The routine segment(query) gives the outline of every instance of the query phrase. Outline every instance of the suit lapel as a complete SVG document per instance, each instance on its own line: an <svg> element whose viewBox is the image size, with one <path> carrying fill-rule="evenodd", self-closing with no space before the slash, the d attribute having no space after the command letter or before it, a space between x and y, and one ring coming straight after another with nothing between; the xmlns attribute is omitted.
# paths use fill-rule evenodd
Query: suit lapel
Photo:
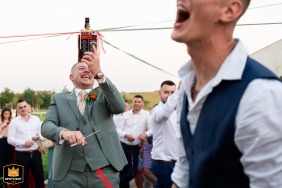
<svg viewBox="0 0 282 188"><path fill-rule="evenodd" d="M87 109L88 107L87 111L88 109L89 120L90 118L90 116L95 104L95 101L96 103L98 99L99 101L99 97L100 93L101 92L97 93L97 98L93 103L89 104L87 104Z"/></svg>
<svg viewBox="0 0 282 188"><path fill-rule="evenodd" d="M89 104L87 103L86 105L88 117L90 121L91 111L94 104L92 103L93 104Z"/></svg>
<svg viewBox="0 0 282 188"><path fill-rule="evenodd" d="M77 105L77 101L74 89L71 93L67 94L67 96L66 96L70 106L73 112L76 116L79 121L79 113L80 113L78 108Z"/></svg>

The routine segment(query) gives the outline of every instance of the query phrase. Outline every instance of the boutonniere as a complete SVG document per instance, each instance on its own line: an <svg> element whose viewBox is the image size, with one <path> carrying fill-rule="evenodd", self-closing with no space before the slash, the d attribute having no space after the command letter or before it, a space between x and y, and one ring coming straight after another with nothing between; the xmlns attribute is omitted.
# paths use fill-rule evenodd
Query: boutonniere
<svg viewBox="0 0 282 188"><path fill-rule="evenodd" d="M98 87L96 88L91 90L87 95L85 99L86 103L92 104L97 98L98 95L100 91L100 87Z"/></svg>

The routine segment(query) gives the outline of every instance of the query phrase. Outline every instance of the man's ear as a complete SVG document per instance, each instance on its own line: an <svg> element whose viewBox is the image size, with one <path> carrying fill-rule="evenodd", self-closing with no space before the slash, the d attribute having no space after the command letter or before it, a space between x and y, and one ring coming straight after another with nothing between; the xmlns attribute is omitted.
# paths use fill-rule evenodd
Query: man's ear
<svg viewBox="0 0 282 188"><path fill-rule="evenodd" d="M225 2L222 9L222 13L220 19L221 21L225 23L232 22L239 19L240 17L243 13L244 9L243 4L241 0L230 0Z"/></svg>
<svg viewBox="0 0 282 188"><path fill-rule="evenodd" d="M70 73L69 78L72 82L73 80L73 75L71 74Z"/></svg>

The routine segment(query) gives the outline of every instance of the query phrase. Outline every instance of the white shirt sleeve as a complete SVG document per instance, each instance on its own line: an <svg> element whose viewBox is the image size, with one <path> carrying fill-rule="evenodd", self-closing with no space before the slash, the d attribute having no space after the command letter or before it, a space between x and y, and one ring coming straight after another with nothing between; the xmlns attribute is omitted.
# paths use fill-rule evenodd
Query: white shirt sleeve
<svg viewBox="0 0 282 188"><path fill-rule="evenodd" d="M13 119L10 123L8 130L8 138L7 140L9 144L14 146L23 147L25 146L25 140L19 139L20 138L16 139L16 124L15 126Z"/></svg>
<svg viewBox="0 0 282 188"><path fill-rule="evenodd" d="M144 133L146 133L147 137L152 136L151 120L151 116L149 112L148 112L147 116L146 125L147 131Z"/></svg>
<svg viewBox="0 0 282 188"><path fill-rule="evenodd" d="M242 153L241 162L244 168L244 172L250 178L250 187L255 188L265 187L270 188L275 188L282 187L282 114L281 116L282 108L282 84L276 80L264 80L258 79L250 83L241 100L236 118L236 123L235 142L237 146Z"/></svg>
<svg viewBox="0 0 282 188"><path fill-rule="evenodd" d="M188 160L186 156L186 152L185 152L183 140L180 128L180 116L182 108L183 98L179 97L181 94L182 93L178 91L176 91L180 93L176 93L178 99L177 100L177 114L178 114L176 134L178 144L177 145L177 157L178 155L177 161L173 170L173 172L171 176L173 182L180 188L186 188L188 187L189 177L189 165Z"/></svg>
<svg viewBox="0 0 282 188"><path fill-rule="evenodd" d="M125 124L125 119L122 115L119 119L118 123L117 121L116 129L117 133L120 138L124 138L124 137L126 133L124 132L123 131Z"/></svg>
<svg viewBox="0 0 282 188"><path fill-rule="evenodd" d="M177 161L173 170L173 172L171 176L173 182L180 188L186 188L188 187L189 177L189 167L188 160L186 156L186 155L182 138L179 138L178 140L177 155L178 156Z"/></svg>
<svg viewBox="0 0 282 188"><path fill-rule="evenodd" d="M178 102L179 92L177 89L172 95L168 97L167 102L161 107L156 107L154 111L153 109L152 115L152 119L157 122L160 122L167 121L175 109Z"/></svg>

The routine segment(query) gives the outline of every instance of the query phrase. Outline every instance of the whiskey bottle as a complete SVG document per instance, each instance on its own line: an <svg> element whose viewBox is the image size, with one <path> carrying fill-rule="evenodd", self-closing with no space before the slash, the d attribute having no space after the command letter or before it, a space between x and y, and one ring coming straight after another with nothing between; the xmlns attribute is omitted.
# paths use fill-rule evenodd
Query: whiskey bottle
<svg viewBox="0 0 282 188"><path fill-rule="evenodd" d="M90 27L90 20L87 16L85 19L85 22L84 29L81 33L78 40L79 46L78 44L79 48L78 59L80 60L85 52L88 51L94 52L93 51L92 45L94 44L95 47L97 47L97 36L96 32L93 31Z"/></svg>

